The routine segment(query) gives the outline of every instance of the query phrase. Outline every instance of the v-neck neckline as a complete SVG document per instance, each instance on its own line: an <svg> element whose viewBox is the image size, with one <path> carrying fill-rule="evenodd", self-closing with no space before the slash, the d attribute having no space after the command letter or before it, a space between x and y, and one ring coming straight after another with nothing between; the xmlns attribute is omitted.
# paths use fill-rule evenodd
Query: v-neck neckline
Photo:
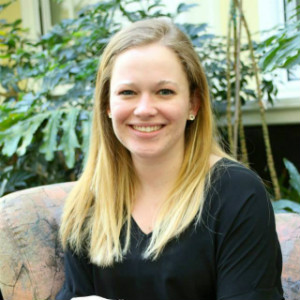
<svg viewBox="0 0 300 300"><path fill-rule="evenodd" d="M131 214L131 218L132 222L136 228L139 233L144 237L148 238L152 236L153 229L151 232L147 233L144 232L136 221L132 215ZM214 171L215 166L216 167L222 162L228 160L224 157L223 157L215 163L212 167L211 171L211 175Z"/></svg>
<svg viewBox="0 0 300 300"><path fill-rule="evenodd" d="M139 233L143 236L148 238L149 237L151 236L153 231L149 232L150 233L145 233L140 227L132 215L131 214L131 219L133 223L137 229Z"/></svg>

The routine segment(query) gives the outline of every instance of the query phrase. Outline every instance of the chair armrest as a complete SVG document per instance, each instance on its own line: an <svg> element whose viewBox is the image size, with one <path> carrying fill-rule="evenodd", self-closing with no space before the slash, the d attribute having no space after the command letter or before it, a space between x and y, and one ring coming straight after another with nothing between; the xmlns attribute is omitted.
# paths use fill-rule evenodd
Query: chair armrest
<svg viewBox="0 0 300 300"><path fill-rule="evenodd" d="M64 280L63 253L60 246L58 238L58 231L64 200L74 184L72 182L38 187L16 192L0 198L0 288L5 300L53 299L61 287Z"/></svg>
<svg viewBox="0 0 300 300"><path fill-rule="evenodd" d="M281 246L283 261L282 279L282 283L284 291L285 299L290 300L300 300L300 214L284 213L281 214L276 214L276 227L279 239Z"/></svg>

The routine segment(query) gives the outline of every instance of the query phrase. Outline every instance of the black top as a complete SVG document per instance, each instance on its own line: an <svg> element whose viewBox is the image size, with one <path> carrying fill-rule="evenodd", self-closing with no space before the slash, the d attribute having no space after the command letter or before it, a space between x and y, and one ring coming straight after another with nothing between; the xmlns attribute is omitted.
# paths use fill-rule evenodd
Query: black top
<svg viewBox="0 0 300 300"><path fill-rule="evenodd" d="M66 279L63 287L57 296L56 300L67 300L77 296L97 295L110 299L141 300L276 300L284 299L280 278L282 266L282 260L280 247L275 229L274 213L267 194L261 181L256 174L237 163L222 158L217 164L212 175L212 183L206 198L201 222L197 224L192 224L178 237L169 242L160 257L154 262L142 259L141 255L152 234L144 234L133 219L132 225L130 250L122 263L115 263L113 267L103 268L90 263L86 257L74 255L70 250L65 253L65 267Z"/></svg>

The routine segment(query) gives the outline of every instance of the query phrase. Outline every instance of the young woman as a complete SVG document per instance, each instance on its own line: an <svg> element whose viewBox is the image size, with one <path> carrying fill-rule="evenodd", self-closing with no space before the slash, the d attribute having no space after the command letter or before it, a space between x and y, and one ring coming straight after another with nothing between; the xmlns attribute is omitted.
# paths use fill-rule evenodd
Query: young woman
<svg viewBox="0 0 300 300"><path fill-rule="evenodd" d="M196 53L187 37L167 19L152 19L137 22L122 30L113 37L107 46L102 57L97 79L89 157L84 172L66 201L60 230L62 244L65 251L65 284L56 299L67 300L76 297L83 299L168 300L216 299L229 300L283 300L280 278L281 272L281 254L274 223L274 214L266 192L260 179L254 173L228 157L221 149L216 139L206 78Z"/></svg>

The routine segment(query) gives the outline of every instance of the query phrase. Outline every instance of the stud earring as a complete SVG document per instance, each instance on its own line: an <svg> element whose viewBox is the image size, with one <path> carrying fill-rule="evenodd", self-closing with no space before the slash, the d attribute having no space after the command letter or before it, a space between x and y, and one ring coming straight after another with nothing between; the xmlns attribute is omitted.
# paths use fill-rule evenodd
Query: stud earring
<svg viewBox="0 0 300 300"><path fill-rule="evenodd" d="M189 120L192 121L196 120L195 119L195 116L192 114L189 115Z"/></svg>

